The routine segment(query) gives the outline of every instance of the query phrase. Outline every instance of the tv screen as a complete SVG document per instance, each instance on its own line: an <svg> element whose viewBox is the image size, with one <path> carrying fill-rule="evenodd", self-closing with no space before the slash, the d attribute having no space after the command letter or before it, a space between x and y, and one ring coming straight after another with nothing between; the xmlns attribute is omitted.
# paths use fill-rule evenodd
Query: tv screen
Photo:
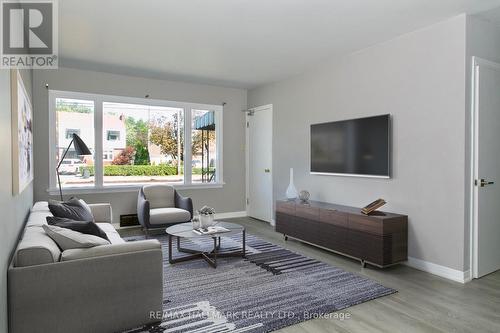
<svg viewBox="0 0 500 333"><path fill-rule="evenodd" d="M390 114L371 117L311 125L311 173L316 173L348 175L357 175L381 177L390 177Z"/></svg>

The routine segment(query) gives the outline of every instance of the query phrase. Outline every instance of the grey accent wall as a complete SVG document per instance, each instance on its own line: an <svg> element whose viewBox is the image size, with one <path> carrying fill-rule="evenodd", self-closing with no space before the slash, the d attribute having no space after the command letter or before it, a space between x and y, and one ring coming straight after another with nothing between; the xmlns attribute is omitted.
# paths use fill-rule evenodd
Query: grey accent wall
<svg viewBox="0 0 500 333"><path fill-rule="evenodd" d="M247 90L142 78L66 68L61 68L57 70L35 70L33 76L34 103L38 106L35 115L35 201L45 200L50 197L47 191L49 187L49 144L48 91L44 85L48 84L50 89L123 96L144 98L147 93L153 99L159 99L219 105L226 101L223 114L223 169L225 186L219 189L209 189L185 190L179 191L184 195L192 197L196 208L205 204L215 207L217 212L245 211L245 165L244 144L245 140L244 121L244 113L240 111L246 108L247 100ZM137 191L131 192L84 194L77 195L90 203L105 202L111 202L116 223L120 214L127 214L136 213Z"/></svg>
<svg viewBox="0 0 500 333"><path fill-rule="evenodd" d="M409 215L409 256L462 271L464 267L464 257L465 91L465 51L465 16L462 15L429 27L371 47L342 58L328 61L302 75L251 90L248 97L250 107L273 103L274 117L274 138L273 147L274 189L277 197L284 197L290 167L294 167L296 188L309 190L313 199L361 207L378 198L385 198L389 204L383 209ZM309 124L391 113L393 115L392 178L388 180L380 179L313 175L309 174L310 148Z"/></svg>
<svg viewBox="0 0 500 333"><path fill-rule="evenodd" d="M0 288L0 332L7 332L7 269L9 265L10 256L16 244L22 228L33 202L33 182L19 195L13 196L12 191L12 165L11 152L12 148L11 131L11 109L10 86L10 70L0 70L0 168L1 172L0 183L0 210L1 214L0 251L0 263L1 267ZM21 74L27 90L31 96L32 85L32 76L31 71L22 70Z"/></svg>
<svg viewBox="0 0 500 333"><path fill-rule="evenodd" d="M471 123L472 73L472 57L476 56L483 59L500 63L500 27L481 18L476 16L467 16L466 25L466 121L467 125ZM470 268L470 231L472 221L470 217L471 188L473 185L471 181L471 133L470 126L466 126L466 135L465 139L466 155L465 186L466 184L465 195L465 210L466 222L464 226L465 243L464 262L466 270Z"/></svg>

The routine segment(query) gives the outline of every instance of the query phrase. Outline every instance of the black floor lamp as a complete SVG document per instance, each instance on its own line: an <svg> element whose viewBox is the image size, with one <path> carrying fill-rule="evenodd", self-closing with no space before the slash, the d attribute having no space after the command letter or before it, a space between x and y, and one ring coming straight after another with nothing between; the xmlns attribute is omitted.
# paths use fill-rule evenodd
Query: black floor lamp
<svg viewBox="0 0 500 333"><path fill-rule="evenodd" d="M60 195L61 201L63 201L63 198L61 184L60 179L59 168L63 161L72 144L74 144L75 151L78 156L92 155L92 154L87 146L84 142L77 134L73 133L71 142L69 144L56 168L57 175Z"/></svg>

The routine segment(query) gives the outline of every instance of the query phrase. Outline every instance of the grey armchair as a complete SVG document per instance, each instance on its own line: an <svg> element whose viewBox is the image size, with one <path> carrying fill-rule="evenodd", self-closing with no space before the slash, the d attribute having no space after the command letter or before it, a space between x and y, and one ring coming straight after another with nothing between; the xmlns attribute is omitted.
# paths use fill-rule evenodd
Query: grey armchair
<svg viewBox="0 0 500 333"><path fill-rule="evenodd" d="M171 225L190 221L193 216L193 207L191 198L181 196L172 186L155 184L143 186L140 190L138 195L137 212L139 221L147 234L149 229L163 228Z"/></svg>

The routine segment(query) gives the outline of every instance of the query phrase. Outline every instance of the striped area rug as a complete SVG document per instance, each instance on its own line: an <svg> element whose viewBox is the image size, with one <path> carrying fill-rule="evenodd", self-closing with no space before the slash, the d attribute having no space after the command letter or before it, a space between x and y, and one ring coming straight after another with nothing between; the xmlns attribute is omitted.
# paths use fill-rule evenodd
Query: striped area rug
<svg viewBox="0 0 500 333"><path fill-rule="evenodd" d="M394 289L387 288L370 279L354 274L293 252L248 234L246 240L247 259L237 258L220 258L216 269L210 268L204 260L189 261L170 265L168 261L168 236L155 236L162 244L164 263L164 306L163 321L156 325L132 329L127 333L170 333L269 332L307 320L320 317L338 318L334 312L361 303L396 292ZM221 252L241 249L241 236L233 235L221 239ZM213 243L211 239L201 239L187 240L183 239L180 246L188 248L201 248L209 252ZM173 257L184 255L177 252L174 244ZM142 239L141 236L128 240Z"/></svg>

